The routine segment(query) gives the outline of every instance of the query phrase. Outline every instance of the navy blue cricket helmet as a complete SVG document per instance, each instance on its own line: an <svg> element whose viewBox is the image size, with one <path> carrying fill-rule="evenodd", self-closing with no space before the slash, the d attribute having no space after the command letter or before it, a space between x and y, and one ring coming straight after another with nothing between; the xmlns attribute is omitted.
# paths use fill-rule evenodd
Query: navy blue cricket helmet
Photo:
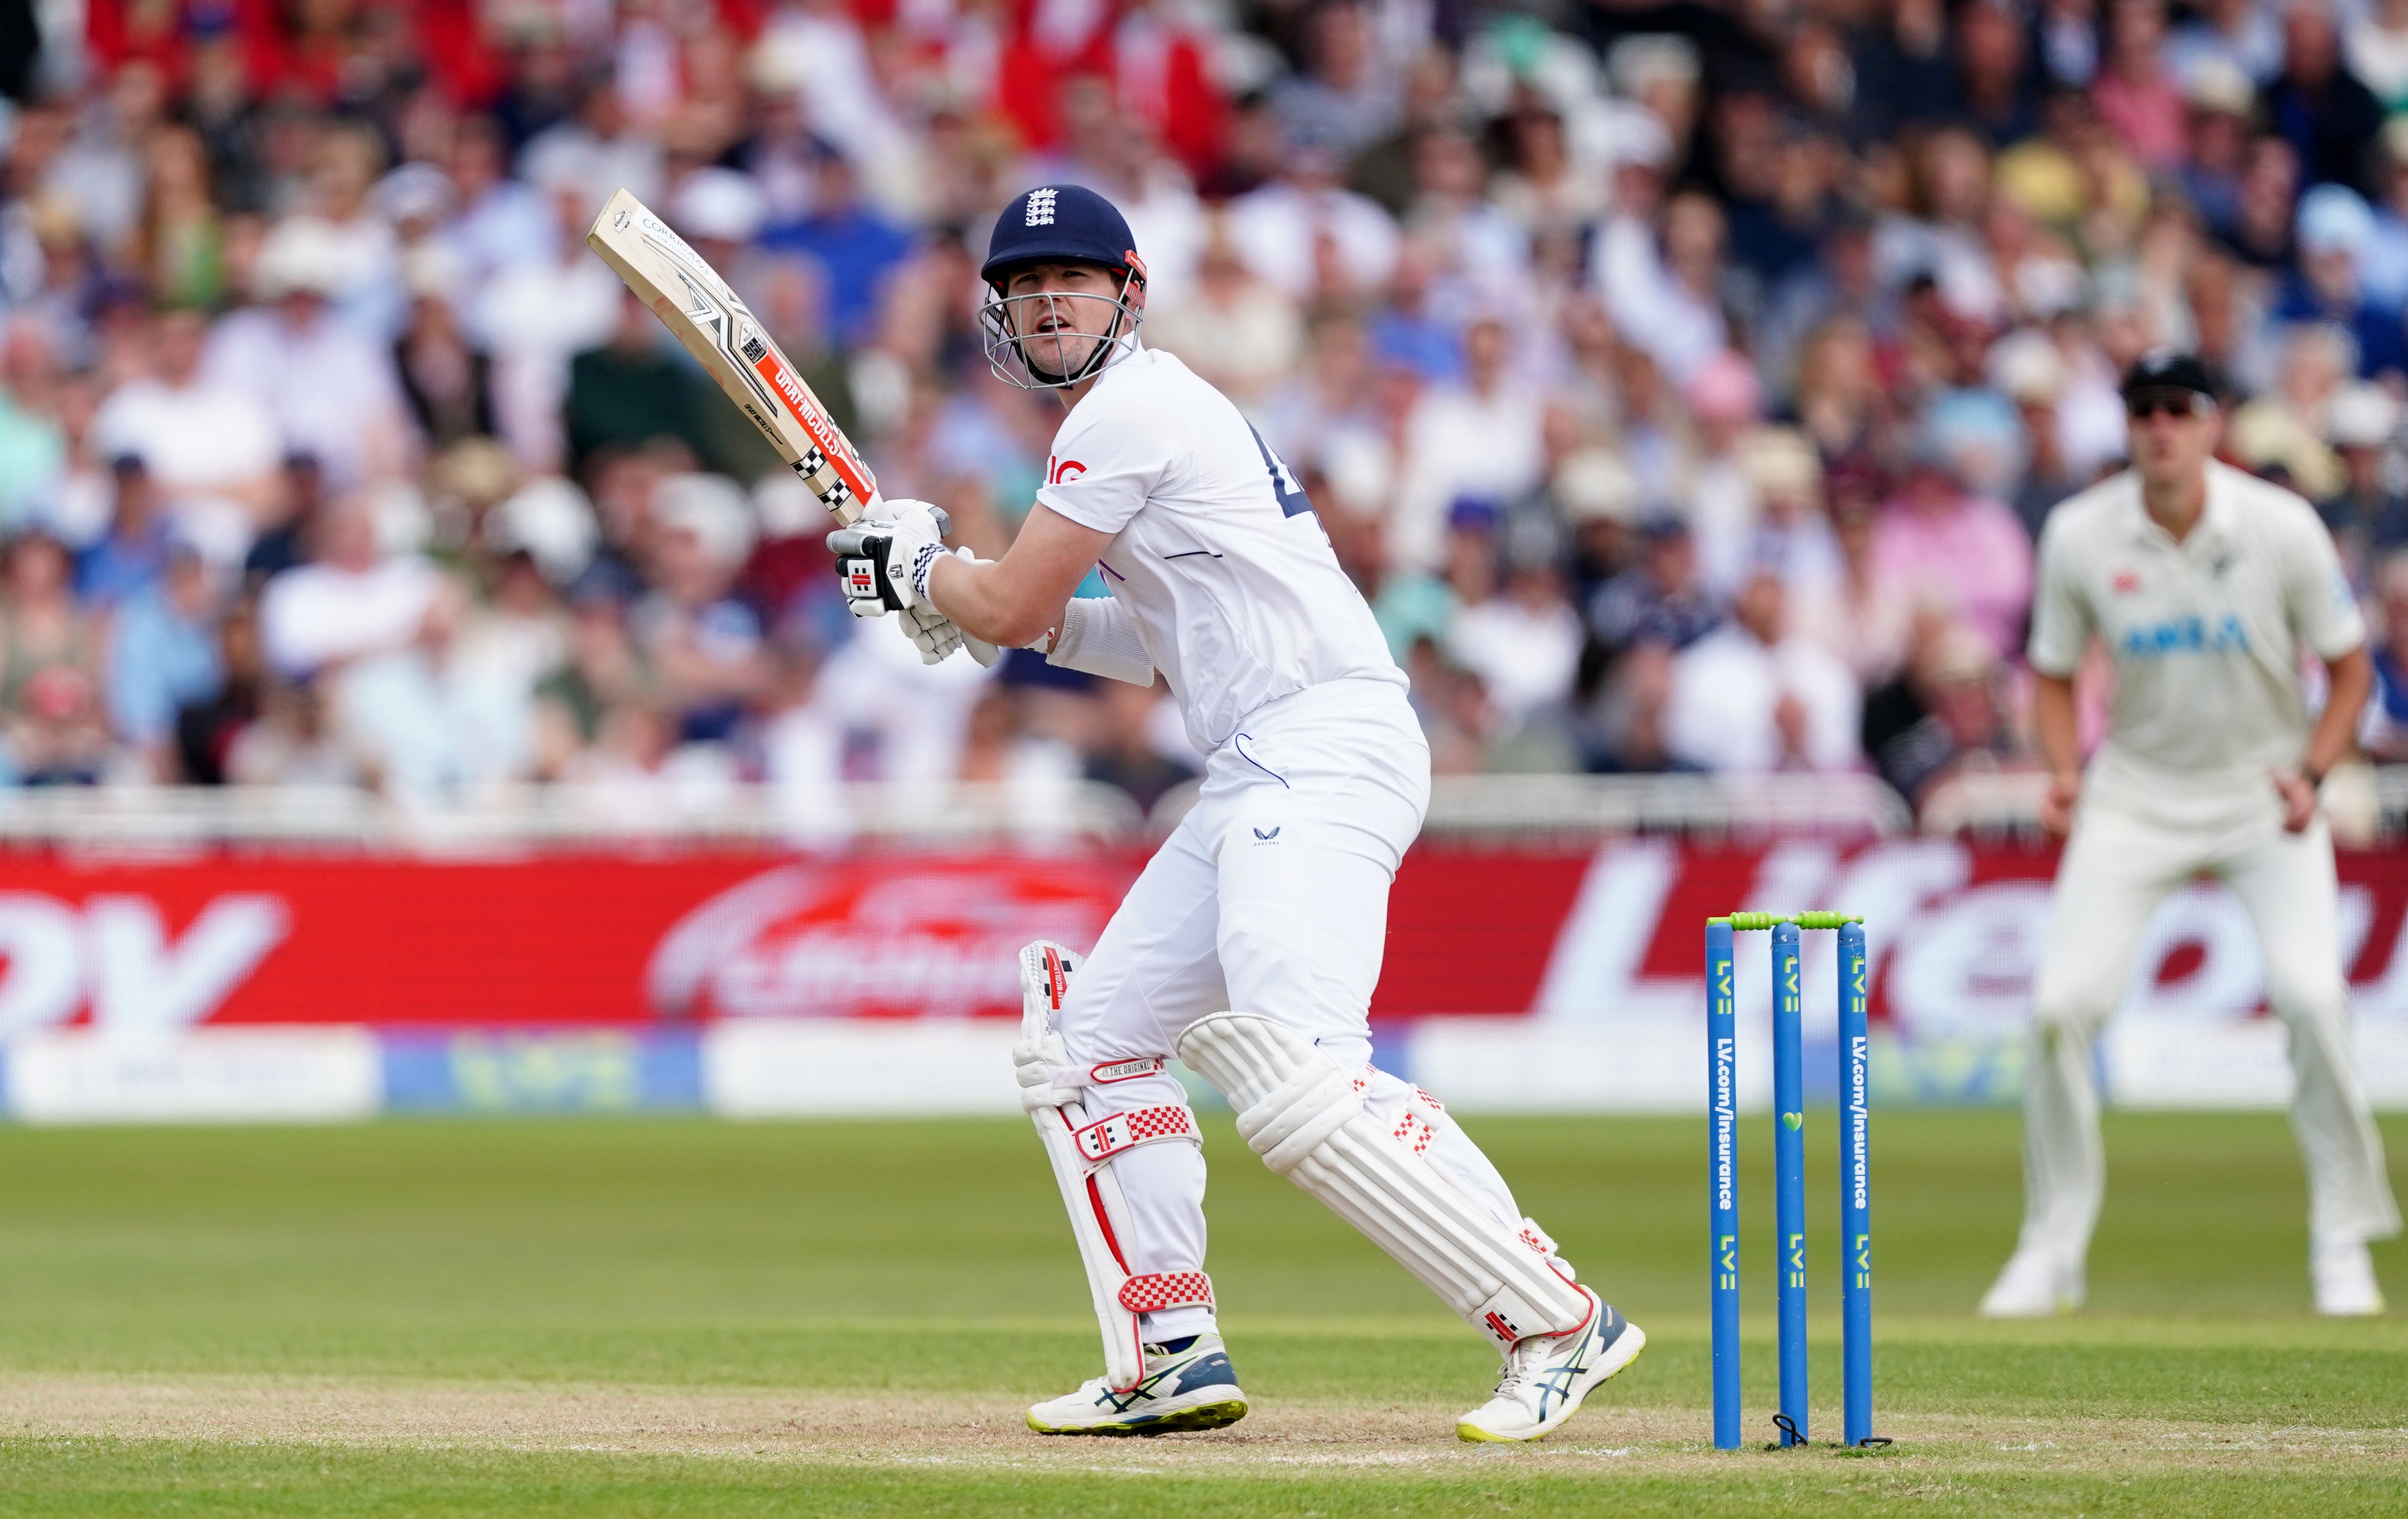
<svg viewBox="0 0 2408 1519"><path fill-rule="evenodd" d="M1082 185L1036 187L1013 200L998 218L981 273L990 292L979 314L991 368L998 379L1023 388L1057 390L1074 386L1136 349L1136 333L1143 314L1147 273L1125 217L1099 193ZM1014 272L1038 264L1074 264L1098 267L1120 275L1119 288L1109 303L1110 320L1093 325L1094 308L1086 307L1090 327L1064 326L1062 298L1043 291L1007 295L1004 287Z"/></svg>
<svg viewBox="0 0 2408 1519"><path fill-rule="evenodd" d="M1127 273L1142 283L1145 269L1125 218L1101 194L1082 185L1036 187L1014 199L1002 212L995 226L981 277L991 285L997 284L1013 270L1036 263L1068 262L1090 264Z"/></svg>

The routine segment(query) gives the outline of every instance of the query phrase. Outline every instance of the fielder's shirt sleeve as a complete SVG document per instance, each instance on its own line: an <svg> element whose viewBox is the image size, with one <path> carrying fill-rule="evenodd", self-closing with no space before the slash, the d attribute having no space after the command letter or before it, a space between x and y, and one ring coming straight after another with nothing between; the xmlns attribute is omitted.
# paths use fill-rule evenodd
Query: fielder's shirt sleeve
<svg viewBox="0 0 2408 1519"><path fill-rule="evenodd" d="M2297 511L2286 524L2282 582L2285 609L2303 643L2323 659L2335 659L2364 644L2368 635L2358 602L2348 583L2330 534L2311 511Z"/></svg>
<svg viewBox="0 0 2408 1519"><path fill-rule="evenodd" d="M2037 673L2057 678L2071 678L2077 668L2096 627L2084 584L2070 517L2061 508L2048 519L2040 543L2038 586L2028 649L2028 663Z"/></svg>

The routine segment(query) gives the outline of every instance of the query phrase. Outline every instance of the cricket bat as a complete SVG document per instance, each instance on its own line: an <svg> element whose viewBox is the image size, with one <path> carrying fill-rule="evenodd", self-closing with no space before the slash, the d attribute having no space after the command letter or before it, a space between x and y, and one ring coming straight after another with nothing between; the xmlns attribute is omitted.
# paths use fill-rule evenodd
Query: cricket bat
<svg viewBox="0 0 2408 1519"><path fill-rule="evenodd" d="M767 439L840 525L851 525L879 498L875 478L856 450L759 322L710 264L624 187L609 199L586 236L589 246L652 311ZM1001 656L994 645L966 636L967 646L980 664L991 666Z"/></svg>

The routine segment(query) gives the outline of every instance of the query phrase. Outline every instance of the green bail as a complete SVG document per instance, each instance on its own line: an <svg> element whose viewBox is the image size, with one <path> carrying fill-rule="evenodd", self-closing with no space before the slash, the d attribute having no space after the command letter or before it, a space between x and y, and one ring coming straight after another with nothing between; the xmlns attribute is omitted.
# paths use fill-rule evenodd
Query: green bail
<svg viewBox="0 0 2408 1519"><path fill-rule="evenodd" d="M1768 930L1783 924L1794 924L1801 929L1815 930L1833 929L1863 922L1861 916L1828 910L1816 910L1791 914L1762 912L1739 912L1710 918L1708 924L1726 926L1737 931Z"/></svg>

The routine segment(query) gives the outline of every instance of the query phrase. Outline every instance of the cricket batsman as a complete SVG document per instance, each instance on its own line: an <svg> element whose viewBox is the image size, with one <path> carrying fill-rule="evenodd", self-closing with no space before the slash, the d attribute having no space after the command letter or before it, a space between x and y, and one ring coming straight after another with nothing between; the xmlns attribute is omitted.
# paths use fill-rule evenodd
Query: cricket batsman
<svg viewBox="0 0 2408 1519"><path fill-rule="evenodd" d="M2335 860L2317 787L2345 752L2372 680L2364 626L2328 532L2302 498L2212 459L2222 423L2208 370L2191 355L2144 356L2124 378L2131 467L2056 508L2041 537L2039 587L2029 642L2036 736L2051 773L2042 821L2070 837L2055 881L2045 952L2037 976L2026 1103L2026 1214L2017 1248L1980 1307L1986 1317L2044 1316L2082 1303L2086 1252L2100 1206L2104 1171L2092 1060L2094 1039L2128 986L2143 925L2159 900L2203 870L2220 876L2248 909L2263 950L2270 1006L2285 1023L2297 1089L2293 1115L2310 1182L2311 1277L2320 1313L2377 1314L2384 1305L2366 1242L2399 1231L2380 1143L2353 1065L2345 982L2337 939ZM2077 746L2073 676L2094 634L2114 659L2114 689L2109 735L2085 774ZM2303 648L2326 666L2330 694L2312 726L2299 681Z"/></svg>
<svg viewBox="0 0 2408 1519"><path fill-rule="evenodd" d="M1227 1094L1251 1149L1384 1249L1493 1343L1504 1363L1493 1397L1457 1421L1465 1440L1524 1440L1546 1436L1641 1351L1645 1336L1576 1279L1480 1150L1426 1094L1371 1066L1367 1008L1382 965L1389 884L1428 806L1429 753L1381 634L1289 470L1231 402L1172 356L1140 345L1146 271L1123 215L1092 190L1065 184L1029 190L1002 211L983 267L985 351L998 377L1057 394L1066 408L1033 509L999 562L947 551L931 508L902 500L829 538L855 613L932 609L944 623L920 638L933 653L968 636L1043 651L1051 663L1144 686L1166 678L1207 768L1198 802L1141 873L1083 964L1055 945L1033 944L1022 958L1031 1018L1016 1053L1023 1096L1054 1160L1104 1334L1106 1373L1027 1412L1041 1433L1111 1435L1220 1427L1248 1409L1218 1329L1206 1259L1205 1165L1183 1088L1165 1064L1174 1053ZM1111 595L1073 600L1074 588L1099 565Z"/></svg>

